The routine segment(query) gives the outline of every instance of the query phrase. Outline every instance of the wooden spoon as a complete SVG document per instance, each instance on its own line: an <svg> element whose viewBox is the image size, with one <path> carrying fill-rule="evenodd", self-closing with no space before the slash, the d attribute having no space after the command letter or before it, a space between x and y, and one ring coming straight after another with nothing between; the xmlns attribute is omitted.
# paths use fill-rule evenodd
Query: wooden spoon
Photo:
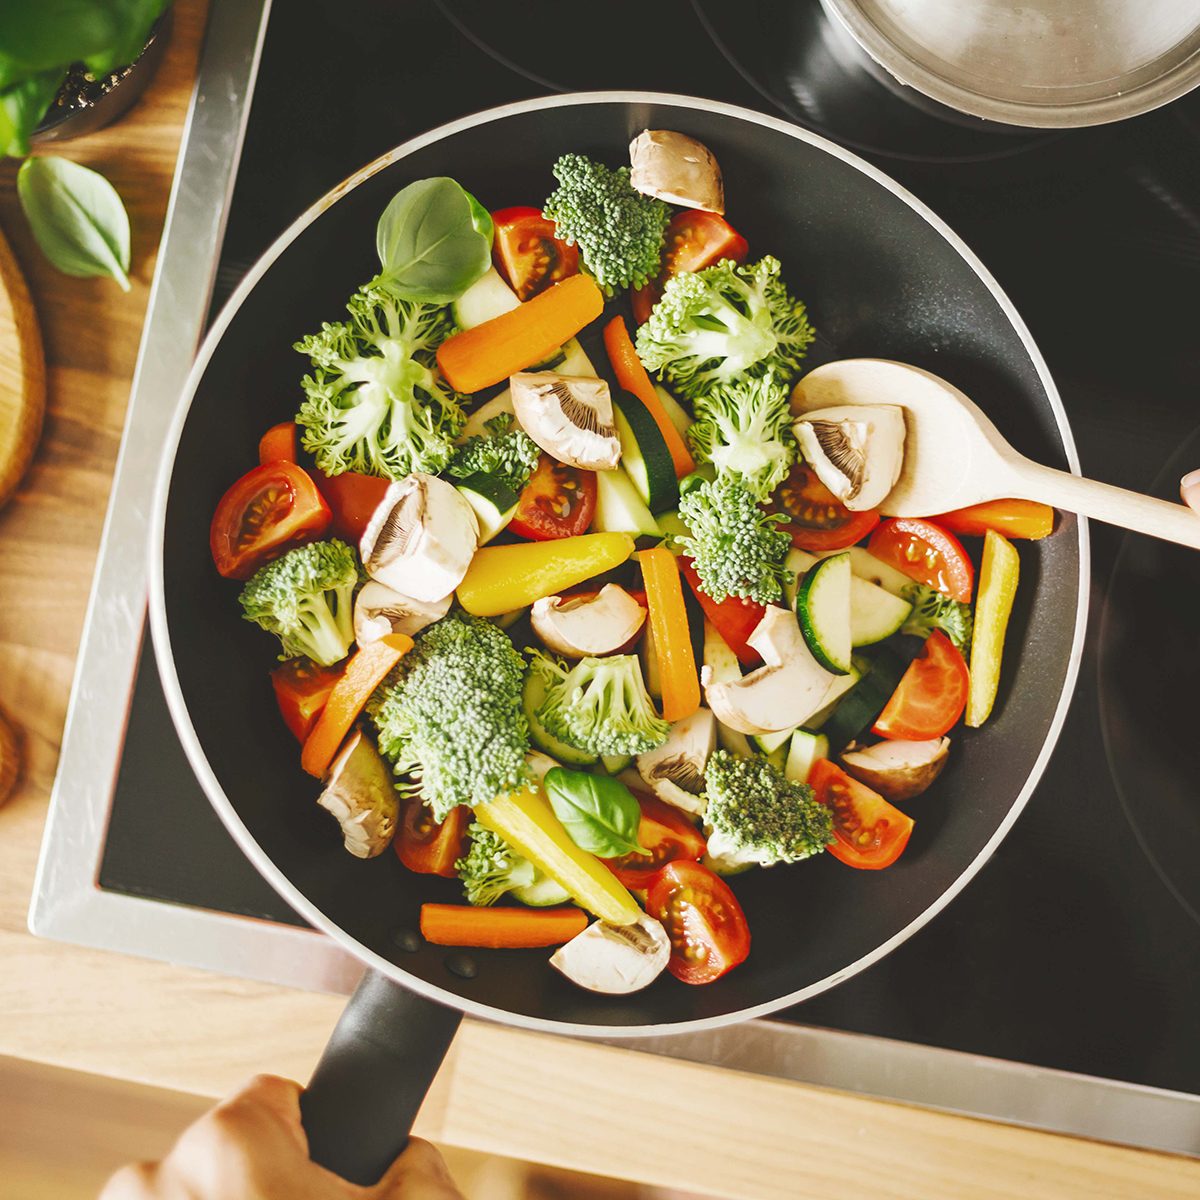
<svg viewBox="0 0 1200 1200"><path fill-rule="evenodd" d="M905 410L906 438L901 476L880 509L887 516L927 517L985 501L1010 497L1032 500L1200 550L1200 515L1184 505L1161 500L1037 464L1011 448L985 414L963 393L939 376L909 365L881 359L849 359L823 365L803 378L792 393L792 409L796 414L841 405L895 404Z"/></svg>
<svg viewBox="0 0 1200 1200"><path fill-rule="evenodd" d="M39 327L24 279L4 237L0 234L0 506L18 486L34 452L42 426L45 394L45 372L43 350Z"/></svg>

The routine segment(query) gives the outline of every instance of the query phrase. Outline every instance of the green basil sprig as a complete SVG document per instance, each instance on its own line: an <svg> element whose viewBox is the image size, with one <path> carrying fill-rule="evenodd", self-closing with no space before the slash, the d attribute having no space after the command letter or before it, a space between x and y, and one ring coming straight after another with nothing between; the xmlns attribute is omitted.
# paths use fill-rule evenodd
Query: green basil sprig
<svg viewBox="0 0 1200 1200"><path fill-rule="evenodd" d="M486 273L491 264L493 225L489 213L452 178L435 177L414 182L396 194L380 217L377 228L377 249L382 269L376 281L408 300L437 304L449 304Z"/></svg>
<svg viewBox="0 0 1200 1200"><path fill-rule="evenodd" d="M631 853L650 855L637 841L641 811L636 799L626 786L611 777L553 767L545 776L544 787L555 814L573 840L580 848L603 858L612 858Z"/></svg>
<svg viewBox="0 0 1200 1200"><path fill-rule="evenodd" d="M17 175L19 199L40 248L55 267L66 274L82 277L111 275L126 293L131 289L127 274L130 262L130 222L119 194L100 173L60 157L42 156L25 160Z"/></svg>

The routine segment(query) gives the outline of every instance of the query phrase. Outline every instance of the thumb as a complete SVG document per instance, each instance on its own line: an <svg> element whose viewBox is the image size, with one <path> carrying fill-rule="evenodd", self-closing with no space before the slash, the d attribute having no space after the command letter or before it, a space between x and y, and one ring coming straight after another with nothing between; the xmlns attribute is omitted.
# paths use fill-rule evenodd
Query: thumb
<svg viewBox="0 0 1200 1200"><path fill-rule="evenodd" d="M1183 477L1180 484L1181 495L1185 503L1200 513L1200 470L1193 470Z"/></svg>
<svg viewBox="0 0 1200 1200"><path fill-rule="evenodd" d="M406 1148L370 1193L371 1200L466 1200L456 1186L440 1153L432 1144L422 1139L413 1137Z"/></svg>

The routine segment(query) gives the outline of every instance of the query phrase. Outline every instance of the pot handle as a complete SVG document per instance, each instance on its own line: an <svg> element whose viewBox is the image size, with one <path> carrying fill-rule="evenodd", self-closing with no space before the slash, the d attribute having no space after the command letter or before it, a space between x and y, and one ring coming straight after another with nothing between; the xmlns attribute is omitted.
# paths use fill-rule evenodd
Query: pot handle
<svg viewBox="0 0 1200 1200"><path fill-rule="evenodd" d="M407 1144L410 1128L460 1023L461 1013L406 990L379 972L367 970L337 1024L300 1101L302 1123L308 1137L310 1159L353 1183L368 1186L377 1182Z"/></svg>

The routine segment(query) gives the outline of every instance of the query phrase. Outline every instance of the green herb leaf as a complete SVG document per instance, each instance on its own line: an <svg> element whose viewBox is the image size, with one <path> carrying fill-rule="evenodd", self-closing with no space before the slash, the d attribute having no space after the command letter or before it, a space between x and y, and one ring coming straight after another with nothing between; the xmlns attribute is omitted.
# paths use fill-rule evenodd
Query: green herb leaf
<svg viewBox="0 0 1200 1200"><path fill-rule="evenodd" d="M50 106L67 74L61 70L50 70L29 77L0 92L0 155L21 157L29 153L29 138Z"/></svg>
<svg viewBox="0 0 1200 1200"><path fill-rule="evenodd" d="M100 51L84 57L85 66L93 77L100 78L135 61L142 53L154 24L167 6L167 0L107 0L114 12L119 36Z"/></svg>
<svg viewBox="0 0 1200 1200"><path fill-rule="evenodd" d="M59 270L70 275L84 277L110 275L125 291L129 292L130 228L128 216L118 193L102 175L79 164L58 157L42 156L25 160L17 175L19 199L38 243L48 259Z"/></svg>
<svg viewBox="0 0 1200 1200"><path fill-rule="evenodd" d="M637 800L625 785L610 777L556 767L546 773L544 787L554 812L572 839L580 848L603 858L618 857L629 853L650 854L636 842L641 813Z"/></svg>
<svg viewBox="0 0 1200 1200"><path fill-rule="evenodd" d="M377 249L383 269L376 280L409 300L440 304L452 302L485 273L491 264L492 220L484 208L452 178L436 177L414 182L395 195L380 218L377 229Z"/></svg>

